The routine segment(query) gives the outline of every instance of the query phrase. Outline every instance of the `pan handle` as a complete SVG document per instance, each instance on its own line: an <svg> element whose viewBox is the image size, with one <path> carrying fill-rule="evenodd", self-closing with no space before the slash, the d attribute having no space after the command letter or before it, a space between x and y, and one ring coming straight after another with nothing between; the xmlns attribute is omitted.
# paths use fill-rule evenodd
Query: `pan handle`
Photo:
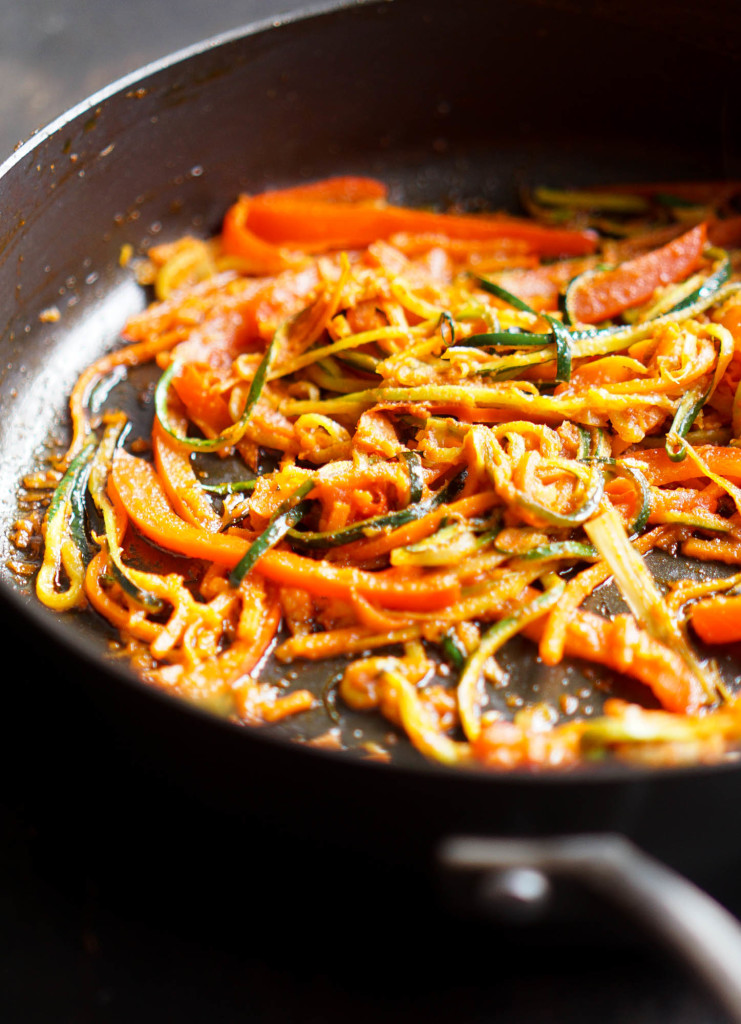
<svg viewBox="0 0 741 1024"><path fill-rule="evenodd" d="M547 918L560 885L573 886L625 913L648 928L671 951L693 969L735 1024L741 1024L741 922L710 896L675 871L642 852L621 835L599 834L528 840L452 837L440 849L440 864L449 883L457 883L458 899L465 894L465 904L490 918L523 923Z"/></svg>

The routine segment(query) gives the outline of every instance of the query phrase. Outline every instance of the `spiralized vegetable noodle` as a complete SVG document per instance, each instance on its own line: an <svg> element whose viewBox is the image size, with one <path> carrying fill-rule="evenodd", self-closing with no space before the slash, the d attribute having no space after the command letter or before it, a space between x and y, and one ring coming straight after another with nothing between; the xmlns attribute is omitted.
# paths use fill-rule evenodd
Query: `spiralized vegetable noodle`
<svg viewBox="0 0 741 1024"><path fill-rule="evenodd" d="M43 522L21 521L14 536L20 549L41 529L44 551L35 581L38 598L55 611L90 610L117 630L121 650L144 681L250 724L272 723L317 707L317 696L300 685L286 692L260 678L267 655L284 664L344 658L327 705L327 731L344 707L384 717L426 757L452 766L563 768L605 755L660 765L723 759L741 739L741 704L713 662L713 647L741 640L741 286L737 273L741 221L733 207L741 188L732 183L676 183L565 191L535 188L525 196L528 216L429 211L394 205L381 181L340 177L236 199L214 239L187 237L155 247L133 266L154 301L125 325L122 344L83 371L70 397L72 440L46 476L30 475L23 485L45 496ZM497 654L518 633L548 667L574 657L592 663L605 679L630 676L644 701L609 698L598 716L570 716L542 701L504 713L490 699L505 675ZM142 436L123 411L94 397L119 375L147 363L158 370L151 431ZM656 550L710 564L665 589L654 580L643 557ZM584 601L612 579L628 610L611 618L586 609Z"/></svg>

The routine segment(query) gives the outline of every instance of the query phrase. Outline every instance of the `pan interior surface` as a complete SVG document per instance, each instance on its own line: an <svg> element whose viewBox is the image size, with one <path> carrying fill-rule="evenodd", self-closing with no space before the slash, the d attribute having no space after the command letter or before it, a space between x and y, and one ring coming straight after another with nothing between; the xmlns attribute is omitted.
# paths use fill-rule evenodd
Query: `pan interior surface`
<svg viewBox="0 0 741 1024"><path fill-rule="evenodd" d="M217 230L225 208L239 193L341 173L369 174L389 182L392 198L412 204L517 210L519 189L534 184L573 187L618 181L731 178L740 175L739 113L732 101L737 70L735 54L713 51L713 102L708 102L707 71L710 49L685 34L669 39L661 26L636 28L634 17L559 4L510 2L430 5L415 0L345 6L273 27L252 28L163 63L94 98L6 162L0 178L0 290L13 298L0 313L3 354L0 372L0 577L5 597L68 646L107 663L111 636L89 615L48 615L7 567L19 479L68 438L67 394L81 369L116 345L124 321L151 298L136 282L132 267L120 259L125 247L142 256L152 244L190 233L205 237ZM571 714L599 713L605 693L580 665L548 670L514 644L503 657L511 682L493 697L504 709L533 698L556 703L567 695ZM343 711L340 743L364 751L369 743L388 746L398 763L417 764L420 759L383 724ZM152 381L135 376L112 391L109 401L123 402L142 423L152 416ZM323 707L275 730L290 739L321 736L334 726ZM300 680L321 694L338 666L300 666ZM299 674L270 663L266 677L294 684ZM737 651L722 656L725 676L737 680ZM614 591L604 590L595 599L613 611L622 606ZM668 578L677 565L658 557L653 567ZM523 40L527 40L527 67L523 66Z"/></svg>

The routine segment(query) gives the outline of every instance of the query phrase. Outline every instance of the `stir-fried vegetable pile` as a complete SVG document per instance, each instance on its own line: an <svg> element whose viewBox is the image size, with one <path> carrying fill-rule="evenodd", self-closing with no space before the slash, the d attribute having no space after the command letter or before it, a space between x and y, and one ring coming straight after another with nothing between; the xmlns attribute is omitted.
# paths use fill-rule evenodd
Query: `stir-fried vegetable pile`
<svg viewBox="0 0 741 1024"><path fill-rule="evenodd" d="M741 186L680 184L567 192L539 189L527 194L528 218L431 212L392 205L379 181L348 177L241 198L226 213L221 235L206 242L191 236L153 248L137 270L142 283L154 286L155 301L126 325L122 345L83 371L71 396L72 442L51 473L26 479L27 490L46 495L43 560L35 582L39 599L55 610L90 608L114 626L133 668L148 682L251 723L273 722L317 707L313 693L260 682L266 654L283 663L345 657L330 711L351 708L383 715L426 756L452 765L563 766L605 753L660 764L723 758L741 737L741 703L699 646L741 640L741 574L716 565L741 566L741 293L734 266L741 226L732 204ZM632 677L647 706L611 697L598 716L564 717L545 702L504 712L490 698L504 678L496 653L518 633L530 639L532 655L549 667L574 656L597 665L606 678ZM128 369L149 363L159 368L151 436L138 436L122 411L99 399ZM715 564L665 590L654 581L642 557L655 549ZM611 619L583 608L586 599L614 579L629 610ZM28 544L34 527L19 522L16 541Z"/></svg>

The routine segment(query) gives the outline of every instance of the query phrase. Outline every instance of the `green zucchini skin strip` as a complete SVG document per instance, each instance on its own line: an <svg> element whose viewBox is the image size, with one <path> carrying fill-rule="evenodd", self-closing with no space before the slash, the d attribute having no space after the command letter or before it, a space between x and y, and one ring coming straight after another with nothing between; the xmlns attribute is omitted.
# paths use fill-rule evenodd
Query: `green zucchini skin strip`
<svg viewBox="0 0 741 1024"><path fill-rule="evenodd" d="M713 298L723 285L727 283L731 275L732 268L730 259L725 251L714 247L708 247L705 252L706 257L720 262L719 266L695 289L669 309L662 316L679 313L693 308L696 304ZM595 268L578 275L570 281L564 296L564 306L566 321L569 325L574 323L574 318L571 311L570 294L576 284L600 272ZM661 319L661 316L648 319L645 323L651 323ZM575 332L575 336L580 332Z"/></svg>
<svg viewBox="0 0 741 1024"><path fill-rule="evenodd" d="M467 659L460 676L458 686L459 706L464 726L475 714L471 705L476 703L475 696L480 690L483 680L484 665L508 640L519 632L524 626L540 617L553 608L565 591L565 582L558 580L523 607L492 625L482 636L478 647Z"/></svg>
<svg viewBox="0 0 741 1024"><path fill-rule="evenodd" d="M305 532L292 529L287 532L291 542L306 549L320 549L337 547L367 538L370 533L389 531L420 518L454 498L464 483L468 471L464 470L425 501L407 505L404 509L371 518L333 532Z"/></svg>
<svg viewBox="0 0 741 1024"><path fill-rule="evenodd" d="M163 601L157 596L141 588L128 576L120 548L116 539L112 505L106 493L106 487L108 472L114 451L121 445L129 429L129 423L119 423L107 428L93 459L89 481L89 493L96 508L103 521L105 538L111 565L111 575L126 594L139 605L150 612L157 613L164 607Z"/></svg>
<svg viewBox="0 0 741 1024"><path fill-rule="evenodd" d="M552 357L548 352L542 358L526 363L522 363L515 367L510 366L503 369L498 368L492 369L486 369L480 368L478 372L481 376L493 379L496 382L515 379L519 378L523 370L533 368L550 361Z"/></svg>
<svg viewBox="0 0 741 1024"><path fill-rule="evenodd" d="M732 269L731 261L725 250L710 248L705 252L706 256L720 261L720 266L708 276L700 286L671 308L668 312L673 313L692 307L697 303L714 296L728 281L731 275Z"/></svg>
<svg viewBox="0 0 741 1024"><path fill-rule="evenodd" d="M683 461L686 456L685 448L677 444L677 438L685 438L697 417L710 395L711 387L701 388L693 387L684 394L677 408L671 427L666 436L665 447L666 453L671 460L677 462Z"/></svg>
<svg viewBox="0 0 741 1024"><path fill-rule="evenodd" d="M497 297L508 303L520 311L539 316L530 306L518 297L501 286L480 275L473 274L471 275L479 287Z"/></svg>
<svg viewBox="0 0 741 1024"><path fill-rule="evenodd" d="M38 572L36 583L37 594L52 593L60 599L78 601L81 595L80 579L72 580L65 590L60 589L58 574L63 565L63 548L67 539L71 540L84 571L85 551L79 542L78 535L81 529L84 534L84 484L89 466L98 442L92 438L71 462L53 494L46 515L46 543L43 560ZM73 512L73 501L77 508ZM85 536L85 549L88 540ZM73 515L76 522L72 525Z"/></svg>
<svg viewBox="0 0 741 1024"><path fill-rule="evenodd" d="M194 451L211 452L234 445L241 439L248 424L255 406L261 395L265 384L272 360L275 343L275 334L264 354L251 383L244 409L239 419L215 438L197 438L179 435L170 424L167 406L167 398L172 378L177 375L181 365L178 360L174 360L161 376L155 391L155 411L161 425L167 434L186 447Z"/></svg>
<svg viewBox="0 0 741 1024"><path fill-rule="evenodd" d="M609 463L608 472L629 478L635 484L639 497L639 507L633 521L628 528L628 533L631 538L642 533L648 521L651 509L651 496L650 487L645 476L638 468L619 462Z"/></svg>
<svg viewBox="0 0 741 1024"><path fill-rule="evenodd" d="M700 298L691 305L678 304L678 308L673 309L654 318L632 325L620 325L591 330L577 331L572 332L571 337L576 343L575 355L581 357L606 354L624 349L638 341L643 340L651 334L657 326L669 323L680 323L693 317L714 305L719 304L741 290L741 282L728 282Z"/></svg>
<svg viewBox="0 0 741 1024"><path fill-rule="evenodd" d="M86 530L86 511L85 506L92 463L92 459L95 451L95 441L92 441L92 450L76 474L71 486L69 495L70 511L68 522L68 530L86 565L91 559L93 555L93 549L89 541Z"/></svg>
<svg viewBox="0 0 741 1024"><path fill-rule="evenodd" d="M571 330L556 318L544 313L539 314L516 296L485 278L472 275L480 287L520 310L546 319L553 329L550 335L514 331L494 332L475 335L461 340L461 344L472 347L515 347L542 346L554 343L557 363L556 380L561 383L570 379L572 359L618 351L643 338L658 325L688 319L738 291L741 285L729 281L732 268L730 260L724 250L710 248L706 255L720 259L720 265L700 286L665 313L635 325L616 325L579 331ZM569 325L572 319L568 312L568 290L566 300L566 320ZM579 275L571 284L583 275Z"/></svg>
<svg viewBox="0 0 741 1024"><path fill-rule="evenodd" d="M570 333L558 319L546 314L545 319L550 323L553 329L557 354L555 383L567 382L570 380L572 368L572 356L571 337Z"/></svg>
<svg viewBox="0 0 741 1024"><path fill-rule="evenodd" d="M322 689L321 697L325 712L330 720L336 724L340 724L341 718L338 706L338 689L343 677L343 672L338 672L329 678Z"/></svg>
<svg viewBox="0 0 741 1024"><path fill-rule="evenodd" d="M509 330L505 331L474 334L460 341L460 346L480 348L515 347L542 347L549 344L550 335L522 331Z"/></svg>
<svg viewBox="0 0 741 1024"><path fill-rule="evenodd" d="M518 490L513 499L513 504L529 512L549 526L571 528L581 525L594 515L598 509L604 493L604 473L600 471L592 473L590 469L591 481L591 488L581 506L571 513L562 513L546 507L539 503L527 497ZM497 487L497 482L490 458L486 458L486 466L493 484ZM598 463L603 460L588 459L582 461Z"/></svg>
<svg viewBox="0 0 741 1024"><path fill-rule="evenodd" d="M445 657L452 667L458 671L462 670L465 664L467 657L467 653L457 636L455 629L451 628L445 633L440 642L440 646Z"/></svg>
<svg viewBox="0 0 741 1024"><path fill-rule="evenodd" d="M249 480L211 484L201 484L202 488L207 492L219 496L225 496L236 493L240 493L251 492L256 487L257 479Z"/></svg>
<svg viewBox="0 0 741 1024"><path fill-rule="evenodd" d="M380 359L373 356L368 353L361 353L350 349L337 353L334 358L339 362L347 365L354 369L370 374L376 374L376 367Z"/></svg>
<svg viewBox="0 0 741 1024"><path fill-rule="evenodd" d="M422 467L420 456L416 451L406 451L401 454L407 464L410 488L408 505L419 503L422 499L424 491L424 477L421 471Z"/></svg>
<svg viewBox="0 0 741 1024"><path fill-rule="evenodd" d="M88 560L92 553L85 531L85 517L84 502L92 459L98 445L97 438L92 438L72 461L53 494L47 513L47 533L50 524L56 521L57 517L66 516L66 532L71 536L84 561Z"/></svg>
<svg viewBox="0 0 741 1024"><path fill-rule="evenodd" d="M64 512L65 508L76 486L79 488L79 479L83 471L90 462L97 447L97 439L91 439L73 460L53 493L47 512L47 523L52 522L59 514Z"/></svg>
<svg viewBox="0 0 741 1024"><path fill-rule="evenodd" d="M587 428L576 424L580 436L579 449L576 458L580 461L598 460L605 461L610 459L610 448L602 428L595 427Z"/></svg>
<svg viewBox="0 0 741 1024"><path fill-rule="evenodd" d="M593 445L592 436L589 430L581 425L577 425L577 429L579 434L579 446L576 457L577 459L582 460L586 459L593 454Z"/></svg>
<svg viewBox="0 0 741 1024"><path fill-rule="evenodd" d="M567 540L539 546L516 556L519 561L551 560L556 559L579 559L589 561L599 560L600 556L594 546L578 541Z"/></svg>
<svg viewBox="0 0 741 1024"><path fill-rule="evenodd" d="M443 311L440 315L438 323L438 329L443 340L448 347L456 344L456 338L455 323L450 311Z"/></svg>
<svg viewBox="0 0 741 1024"><path fill-rule="evenodd" d="M581 744L587 756L595 757L611 745L629 743L690 742L697 737L690 723L686 721L673 719L668 716L658 722L642 717L629 721L604 716L589 722L581 736Z"/></svg>
<svg viewBox="0 0 741 1024"><path fill-rule="evenodd" d="M597 512L604 492L604 478L600 475L596 480L591 490L581 507L572 513L558 513L545 507L538 503L519 494L515 498L513 503L525 509L538 517L548 525L556 527L575 527L587 521Z"/></svg>
<svg viewBox="0 0 741 1024"><path fill-rule="evenodd" d="M713 392L718 380L716 367L716 371L708 385L704 386L696 382L682 397L675 412L672 424L666 436L665 445L665 452L671 460L677 462L682 461L686 454L686 447L680 442L687 437L698 415L710 397ZM734 398L734 416L735 414L736 399Z"/></svg>
<svg viewBox="0 0 741 1024"><path fill-rule="evenodd" d="M239 562L232 571L229 577L230 586L237 588L262 555L277 544L303 517L309 511L310 503L301 500L315 487L314 479L305 482L279 506L263 532L252 544Z"/></svg>
<svg viewBox="0 0 741 1024"><path fill-rule="evenodd" d="M473 275L478 285L486 291L507 302L518 310L532 314L546 320L550 325L552 329L551 337L556 346L556 383L570 381L572 360L571 343L572 339L570 333L558 319L547 313L538 313L534 310L529 305L507 290L483 277Z"/></svg>
<svg viewBox="0 0 741 1024"><path fill-rule="evenodd" d="M631 538L641 533L647 524L651 509L651 492L649 483L642 471L633 465L610 458L599 456L593 456L579 460L587 463L592 462L602 466L606 475L620 476L629 479L634 485L639 497L638 511L628 529L628 533Z"/></svg>
<svg viewBox="0 0 741 1024"><path fill-rule="evenodd" d="M583 282L596 275L603 272L604 269L613 269L604 265L586 270L572 278L568 283L561 297L560 306L562 308L564 319L564 323L570 327L577 322L572 310L572 295L575 288Z"/></svg>

